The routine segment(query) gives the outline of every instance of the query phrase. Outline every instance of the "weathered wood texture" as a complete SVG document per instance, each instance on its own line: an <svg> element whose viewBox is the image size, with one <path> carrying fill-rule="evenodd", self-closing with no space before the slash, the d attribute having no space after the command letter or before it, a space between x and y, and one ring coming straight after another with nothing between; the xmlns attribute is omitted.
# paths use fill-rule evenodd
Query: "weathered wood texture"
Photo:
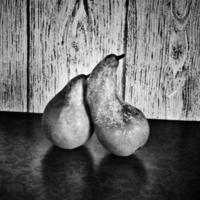
<svg viewBox="0 0 200 200"><path fill-rule="evenodd" d="M150 118L170 119L193 120L200 120L200 0L194 0L136 0L134 1L129 1L127 23L127 46L126 51L127 55L126 60L125 93L125 100L138 107Z"/></svg>
<svg viewBox="0 0 200 200"><path fill-rule="evenodd" d="M78 74L83 73L87 74L91 72L92 68L105 56L110 53L123 53L124 43L125 1L118 0L100 0L70 0L72 1L64 0L30 0L30 64L29 68L30 76L30 88L29 92L30 100L29 111L34 112L42 112L47 102L73 77ZM121 93L122 67L122 62L118 74L118 84L119 90Z"/></svg>
<svg viewBox="0 0 200 200"><path fill-rule="evenodd" d="M27 64L27 33L26 18L27 20L26 11L26 0L15 1L11 0L1 0L0 3L0 110L9 111L26 111L27 105L27 72L26 68Z"/></svg>
<svg viewBox="0 0 200 200"><path fill-rule="evenodd" d="M200 120L200 0L194 0L87 0L21 0L17 1L11 0L0 1L0 57L0 110L38 112L42 112L48 101L74 76L81 73L90 73L93 67L105 56L110 53L126 53L126 59L120 65L118 72L118 92L124 97L126 101L141 109L148 118L191 120Z"/></svg>

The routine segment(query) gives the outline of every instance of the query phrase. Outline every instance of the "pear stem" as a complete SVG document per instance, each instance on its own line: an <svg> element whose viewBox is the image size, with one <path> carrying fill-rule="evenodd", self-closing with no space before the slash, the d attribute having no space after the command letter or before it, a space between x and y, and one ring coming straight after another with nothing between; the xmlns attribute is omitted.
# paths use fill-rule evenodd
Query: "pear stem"
<svg viewBox="0 0 200 200"><path fill-rule="evenodd" d="M90 72L89 74L85 75L86 77L87 80L91 74Z"/></svg>
<svg viewBox="0 0 200 200"><path fill-rule="evenodd" d="M120 54L122 55L116 56L116 59L119 60L125 57L125 54Z"/></svg>

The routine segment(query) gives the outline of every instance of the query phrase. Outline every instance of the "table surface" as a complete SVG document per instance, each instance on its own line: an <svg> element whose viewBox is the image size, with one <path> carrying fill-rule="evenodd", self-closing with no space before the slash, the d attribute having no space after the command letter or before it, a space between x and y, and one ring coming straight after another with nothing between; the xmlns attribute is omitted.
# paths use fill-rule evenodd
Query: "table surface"
<svg viewBox="0 0 200 200"><path fill-rule="evenodd" d="M177 199L184 200L200 199L200 122L181 122L158 120L149 120L151 131L150 137L148 143L134 154L128 157L119 157L112 155L103 148L99 143L95 135L91 138L87 144L79 148L72 150L65 150L55 147L45 136L41 128L41 115L37 114L9 113L0 112L0 200L14 200L22 199L31 200L44 199L53 200L57 199L78 200L134 200L140 200L147 199L158 200L168 199L173 200Z"/></svg>

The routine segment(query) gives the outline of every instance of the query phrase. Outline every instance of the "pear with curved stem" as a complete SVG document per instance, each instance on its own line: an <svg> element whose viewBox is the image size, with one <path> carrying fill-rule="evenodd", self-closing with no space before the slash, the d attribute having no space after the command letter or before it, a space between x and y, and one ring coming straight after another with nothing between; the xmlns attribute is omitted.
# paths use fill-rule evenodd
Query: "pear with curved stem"
<svg viewBox="0 0 200 200"><path fill-rule="evenodd" d="M123 156L127 156L133 154L136 150L142 146L147 142L149 135L149 125L147 120L142 112L138 109L120 99L117 93L116 88L116 84L117 68L119 64L119 60L125 56L123 55L117 56L113 54L110 54L103 59L93 70L87 80L87 100L90 110L95 129L96 134L101 143L112 153L116 155Z"/></svg>
<svg viewBox="0 0 200 200"><path fill-rule="evenodd" d="M86 80L88 76L82 74L69 81L67 85L54 97L52 99L47 105L44 111L42 118L42 125L45 132L48 138L57 146L61 148L68 149L73 149L82 145L88 140L92 132L92 126L88 110L88 107L85 101L86 84Z"/></svg>

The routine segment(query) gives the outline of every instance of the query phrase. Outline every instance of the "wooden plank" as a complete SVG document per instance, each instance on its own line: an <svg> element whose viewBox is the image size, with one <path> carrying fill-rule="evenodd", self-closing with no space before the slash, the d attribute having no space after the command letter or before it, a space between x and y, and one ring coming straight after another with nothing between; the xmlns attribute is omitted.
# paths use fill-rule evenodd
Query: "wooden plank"
<svg viewBox="0 0 200 200"><path fill-rule="evenodd" d="M26 0L15 1L11 0L4 0L0 2L0 86L0 111L26 111L27 107L27 67L27 31Z"/></svg>
<svg viewBox="0 0 200 200"><path fill-rule="evenodd" d="M111 1L104 0L100 1L96 0L54 0L50 1L46 0L30 0L30 61L29 76L30 84L29 93L30 99L29 112L42 112L46 104L68 81L70 79L78 74L83 73L87 74L91 72L92 68L105 56L110 53L123 53L124 49L125 0L109 0ZM119 93L122 93L122 66L122 62L118 72L118 83Z"/></svg>
<svg viewBox="0 0 200 200"><path fill-rule="evenodd" d="M169 1L161 0L137 0L133 1L129 1L127 23L127 49L125 85L125 99L129 102L142 110L148 118L170 119L183 120L200 120L200 43L200 2L197 0L173 0Z"/></svg>

